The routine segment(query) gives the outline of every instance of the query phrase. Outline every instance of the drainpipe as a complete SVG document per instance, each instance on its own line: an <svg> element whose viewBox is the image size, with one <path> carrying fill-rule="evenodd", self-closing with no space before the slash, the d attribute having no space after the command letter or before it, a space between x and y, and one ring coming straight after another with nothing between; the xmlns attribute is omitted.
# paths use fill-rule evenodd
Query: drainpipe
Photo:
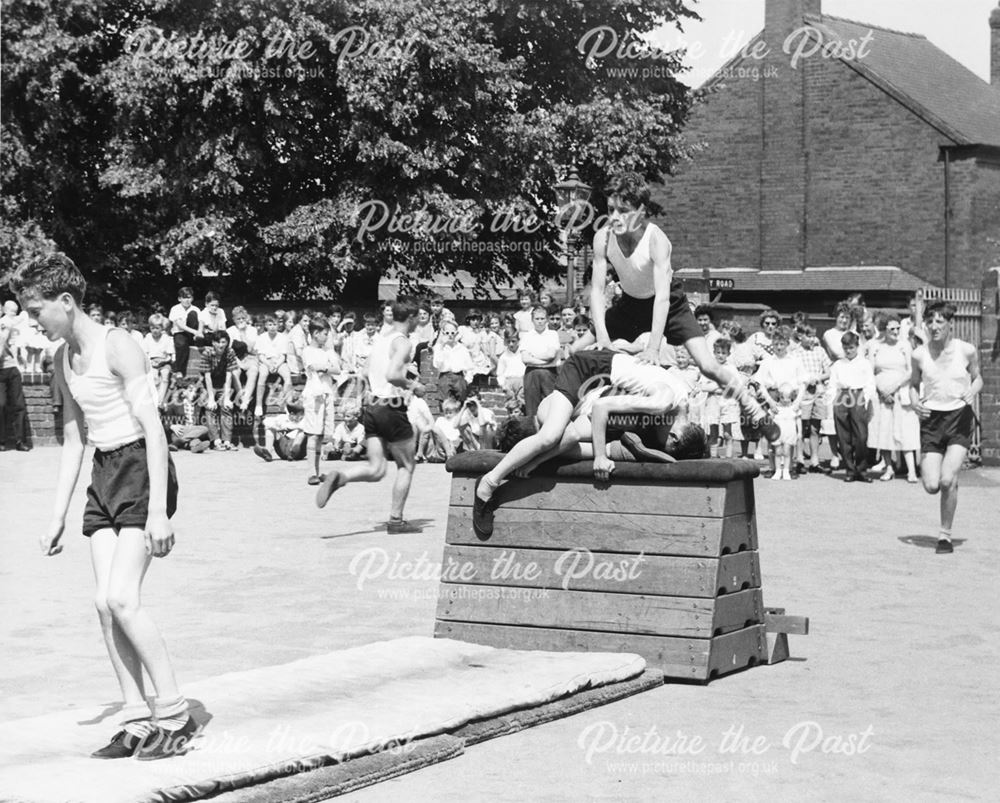
<svg viewBox="0 0 1000 803"><path fill-rule="evenodd" d="M944 281L944 287L949 288L950 256L950 220L951 216L950 197L950 150L947 146L943 148L944 166Z"/></svg>

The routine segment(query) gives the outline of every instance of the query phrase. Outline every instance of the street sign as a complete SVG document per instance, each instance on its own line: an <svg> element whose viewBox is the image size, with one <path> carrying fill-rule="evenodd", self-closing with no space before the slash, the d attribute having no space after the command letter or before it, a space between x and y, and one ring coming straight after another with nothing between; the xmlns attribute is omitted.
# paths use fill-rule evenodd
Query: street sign
<svg viewBox="0 0 1000 803"><path fill-rule="evenodd" d="M714 278L710 280L710 289L715 290L734 289L735 285L735 281L733 279L723 278Z"/></svg>

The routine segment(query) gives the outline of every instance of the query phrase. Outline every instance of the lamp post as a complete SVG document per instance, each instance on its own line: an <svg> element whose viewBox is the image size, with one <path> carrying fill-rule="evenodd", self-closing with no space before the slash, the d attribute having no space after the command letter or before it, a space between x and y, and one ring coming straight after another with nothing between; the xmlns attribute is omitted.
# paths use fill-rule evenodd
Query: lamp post
<svg viewBox="0 0 1000 803"><path fill-rule="evenodd" d="M568 206L580 207L588 201L593 188L580 180L575 169L571 169L570 174L568 178L555 184L554 189L560 209L560 218ZM576 264L580 245L583 239L574 225L563 228L560 238L567 255L566 290L566 304L571 306L575 293L575 278ZM577 218L577 209L574 209L568 220L575 222Z"/></svg>

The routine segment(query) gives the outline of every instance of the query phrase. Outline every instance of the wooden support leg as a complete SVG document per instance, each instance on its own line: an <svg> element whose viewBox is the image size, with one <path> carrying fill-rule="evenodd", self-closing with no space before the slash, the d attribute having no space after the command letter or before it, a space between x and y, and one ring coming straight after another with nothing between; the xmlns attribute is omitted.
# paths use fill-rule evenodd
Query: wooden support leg
<svg viewBox="0 0 1000 803"><path fill-rule="evenodd" d="M789 633L801 635L807 635L809 631L809 621L808 617L785 615L785 608L765 608L765 620L768 657L768 664L773 664L783 661L790 656L787 637Z"/></svg>

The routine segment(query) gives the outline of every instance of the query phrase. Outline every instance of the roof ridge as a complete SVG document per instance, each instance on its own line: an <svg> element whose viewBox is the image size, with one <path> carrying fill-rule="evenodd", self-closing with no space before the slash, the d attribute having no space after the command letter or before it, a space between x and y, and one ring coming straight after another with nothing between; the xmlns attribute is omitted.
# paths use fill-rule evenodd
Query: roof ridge
<svg viewBox="0 0 1000 803"><path fill-rule="evenodd" d="M827 14L823 14L819 16L820 21L830 20L834 20L846 22L853 24L904 36L920 39L928 39L924 34L912 32L908 32L877 25L866 22L851 19Z"/></svg>

